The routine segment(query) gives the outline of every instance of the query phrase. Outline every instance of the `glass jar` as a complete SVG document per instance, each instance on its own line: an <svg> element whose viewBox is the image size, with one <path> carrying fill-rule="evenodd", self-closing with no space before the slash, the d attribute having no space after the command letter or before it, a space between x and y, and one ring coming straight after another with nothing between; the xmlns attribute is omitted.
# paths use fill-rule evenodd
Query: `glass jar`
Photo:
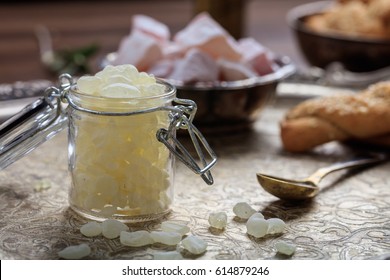
<svg viewBox="0 0 390 280"><path fill-rule="evenodd" d="M69 90L68 98L78 107L69 106L69 168L72 180L72 185L70 191L70 206L78 213L89 218L102 219L109 217L124 220L149 220L157 218L169 211L173 199L174 163L174 158L167 147L156 138L156 132L161 128L168 129L170 122L169 111L153 109L171 106L175 96L175 89L165 83L165 90L161 95L141 98L115 98L99 97L83 94L74 89ZM77 109L77 107L93 110L101 114L94 114ZM125 113L124 115L110 115L110 112Z"/></svg>
<svg viewBox="0 0 390 280"><path fill-rule="evenodd" d="M111 218L126 222L136 222L158 219L170 211L174 196L173 186L175 170L175 156L196 173L200 175L210 185L213 181L210 170L216 161L216 156L202 135L192 123L196 110L196 105L193 101L176 98L176 89L171 85L161 80L157 82L164 86L164 90L161 94L149 97L126 98L98 97L79 92L69 75L60 76L60 87L47 89L45 97L30 105L9 121L0 127L1 142L0 159L0 167L4 168L30 151L39 144L49 139L68 125L68 149L71 184L69 198L70 207L81 216L99 221ZM194 158L191 154L176 138L176 129L186 129L193 143L198 159Z"/></svg>

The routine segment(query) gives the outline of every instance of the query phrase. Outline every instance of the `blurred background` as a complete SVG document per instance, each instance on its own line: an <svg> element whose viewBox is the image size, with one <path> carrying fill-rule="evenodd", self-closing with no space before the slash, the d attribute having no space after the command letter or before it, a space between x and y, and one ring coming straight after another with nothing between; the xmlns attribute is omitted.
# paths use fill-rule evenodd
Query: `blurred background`
<svg viewBox="0 0 390 280"><path fill-rule="evenodd" d="M0 83L8 83L38 79L56 80L58 71L65 68L72 72L96 72L100 62L106 54L117 50L121 39L130 32L132 15L141 14L150 16L166 24L173 34L185 27L190 20L198 13L206 10L236 38L252 37L276 53L289 56L298 67L307 67L295 44L293 36L287 24L286 17L287 12L295 6L314 1L302 0L149 0L119 0L61 1L57 0L47 1L29 1L1 1L0 8ZM48 55L50 49L54 50L55 60L52 53Z"/></svg>

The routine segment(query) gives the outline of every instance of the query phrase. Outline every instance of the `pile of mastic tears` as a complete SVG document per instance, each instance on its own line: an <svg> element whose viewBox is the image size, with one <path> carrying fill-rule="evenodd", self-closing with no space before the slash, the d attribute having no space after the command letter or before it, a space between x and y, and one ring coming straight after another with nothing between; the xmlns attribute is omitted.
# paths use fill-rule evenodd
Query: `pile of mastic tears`
<svg viewBox="0 0 390 280"><path fill-rule="evenodd" d="M176 246L175 250L156 252L152 255L155 260L174 260L183 259L181 252L185 252L195 256L199 256L206 252L208 243L198 236L194 235L188 235L190 228L186 225L170 221L161 222L161 231L151 231L141 230L131 232L126 224L113 219L107 219L101 223L93 221L84 224L80 229L81 234L87 237L94 237L102 235L106 238L111 239L119 238L121 244L130 247L142 247L157 243L172 246ZM247 202L239 202L233 207L233 211L237 218L246 222L247 234L255 238L261 238L270 235L281 234L284 232L286 225L283 220L276 218L265 219L263 215L255 210ZM80 259L86 257L91 253L91 249L88 244L79 244L81 245L69 246L58 253L59 257L66 259ZM220 230L224 230L227 224L228 218L226 212L214 212L209 214L208 220L211 228ZM297 248L292 244L284 241L280 241L275 244L276 251L280 254L291 256Z"/></svg>

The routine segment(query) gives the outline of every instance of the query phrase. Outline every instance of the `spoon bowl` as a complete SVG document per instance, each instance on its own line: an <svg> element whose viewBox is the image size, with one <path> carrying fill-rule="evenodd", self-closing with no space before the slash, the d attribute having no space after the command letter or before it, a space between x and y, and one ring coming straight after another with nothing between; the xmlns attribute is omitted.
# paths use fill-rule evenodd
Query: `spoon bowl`
<svg viewBox="0 0 390 280"><path fill-rule="evenodd" d="M286 200L301 200L311 198L315 196L319 191L319 186L314 185L310 182L303 180L300 181L296 180L291 180L263 174L258 173L257 176L258 181L264 189L269 193L279 198Z"/></svg>
<svg viewBox="0 0 390 280"><path fill-rule="evenodd" d="M303 200L313 198L319 193L320 189L318 185L325 176L335 171L348 168L367 166L385 161L388 157L383 154L368 154L370 155L359 156L343 162L339 162L327 167L321 168L305 179L301 180L294 180L277 177L260 173L256 173L258 181L265 191L283 200Z"/></svg>

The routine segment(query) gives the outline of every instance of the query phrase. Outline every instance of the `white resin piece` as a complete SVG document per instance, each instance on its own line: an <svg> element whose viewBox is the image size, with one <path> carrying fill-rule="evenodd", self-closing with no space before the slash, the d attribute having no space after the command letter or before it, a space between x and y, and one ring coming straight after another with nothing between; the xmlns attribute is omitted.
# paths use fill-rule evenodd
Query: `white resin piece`
<svg viewBox="0 0 390 280"><path fill-rule="evenodd" d="M140 230L140 231L131 232L123 231L120 234L120 241L122 245L133 247L140 247L155 243L151 236L149 232L144 230Z"/></svg>
<svg viewBox="0 0 390 280"><path fill-rule="evenodd" d="M197 255L204 253L207 249L207 242L202 239L201 238L196 236L191 235L182 240L182 247L191 253Z"/></svg>
<svg viewBox="0 0 390 280"><path fill-rule="evenodd" d="M274 245L278 252L278 253L283 254L289 256L290 256L295 253L296 247L295 245L288 243L284 241L280 241L276 243Z"/></svg>
<svg viewBox="0 0 390 280"><path fill-rule="evenodd" d="M77 81L78 90L85 93L93 93L98 91L98 90L101 85L102 81L99 77L93 76L84 76Z"/></svg>
<svg viewBox="0 0 390 280"><path fill-rule="evenodd" d="M115 84L110 84L102 88L100 92L101 96L108 97L112 96L113 92L115 93L115 97L118 98L134 97L138 97L142 95L139 89L133 85L121 83L113 83Z"/></svg>
<svg viewBox="0 0 390 280"><path fill-rule="evenodd" d="M52 187L52 184L50 180L44 179L36 183L35 188L34 186L34 190L37 192L40 192L48 189Z"/></svg>
<svg viewBox="0 0 390 280"><path fill-rule="evenodd" d="M239 202L233 207L233 211L236 216L242 219L247 219L255 213L256 213L256 209L255 211L248 203L244 202Z"/></svg>
<svg viewBox="0 0 390 280"><path fill-rule="evenodd" d="M71 259L75 260L80 259L87 256L91 253L91 249L90 249L89 245L85 244L81 244L79 245L69 246L59 252L58 251L58 256L64 259Z"/></svg>
<svg viewBox="0 0 390 280"><path fill-rule="evenodd" d="M144 72L139 72L133 65L127 64L115 66L108 65L94 76L83 76L78 79L77 84L79 91L91 95L115 98L130 98L144 96L151 96L156 94L160 94L164 92L164 87L161 85L156 83L156 79L152 76ZM150 87L152 87L153 91L150 91Z"/></svg>
<svg viewBox="0 0 390 280"><path fill-rule="evenodd" d="M154 260L182 260L183 258L181 254L179 252L175 251L169 251L167 252L155 252L153 255Z"/></svg>
<svg viewBox="0 0 390 280"><path fill-rule="evenodd" d="M214 212L216 213L211 213L210 212L208 221L211 227L218 229L223 229L226 227L227 223L227 214L224 212Z"/></svg>
<svg viewBox="0 0 390 280"><path fill-rule="evenodd" d="M94 237L100 235L102 232L102 227L100 223L93 221L87 223L82 226L81 225L80 232L85 236L90 237Z"/></svg>
<svg viewBox="0 0 390 280"><path fill-rule="evenodd" d="M246 223L247 233L248 234L256 238L260 238L265 236L267 234L268 230L268 223L264 218L257 216L251 216Z"/></svg>
<svg viewBox="0 0 390 280"><path fill-rule="evenodd" d="M257 212L255 213L249 217L249 219L254 218L260 218L264 219L264 215L262 214L263 213Z"/></svg>
<svg viewBox="0 0 390 280"><path fill-rule="evenodd" d="M106 206L99 212L99 216L100 215L104 217L111 217L115 214L117 210L116 207L112 206Z"/></svg>
<svg viewBox="0 0 390 280"><path fill-rule="evenodd" d="M182 236L182 235L176 232L152 231L150 234L151 238L155 241L154 242L163 244L168 245L176 245L181 242Z"/></svg>
<svg viewBox="0 0 390 280"><path fill-rule="evenodd" d="M268 229L267 234L275 234L282 233L284 230L286 226L285 222L282 220L278 218L271 218L267 220L266 220L268 224Z"/></svg>
<svg viewBox="0 0 390 280"><path fill-rule="evenodd" d="M178 223L169 221L165 221L161 223L161 230L165 232L174 232L178 233L182 236L186 234L190 231L190 228L187 226L183 224Z"/></svg>
<svg viewBox="0 0 390 280"><path fill-rule="evenodd" d="M109 239L113 239L119 237L121 231L125 231L129 230L128 226L123 223L113 219L108 219L102 222L102 232L103 236Z"/></svg>

